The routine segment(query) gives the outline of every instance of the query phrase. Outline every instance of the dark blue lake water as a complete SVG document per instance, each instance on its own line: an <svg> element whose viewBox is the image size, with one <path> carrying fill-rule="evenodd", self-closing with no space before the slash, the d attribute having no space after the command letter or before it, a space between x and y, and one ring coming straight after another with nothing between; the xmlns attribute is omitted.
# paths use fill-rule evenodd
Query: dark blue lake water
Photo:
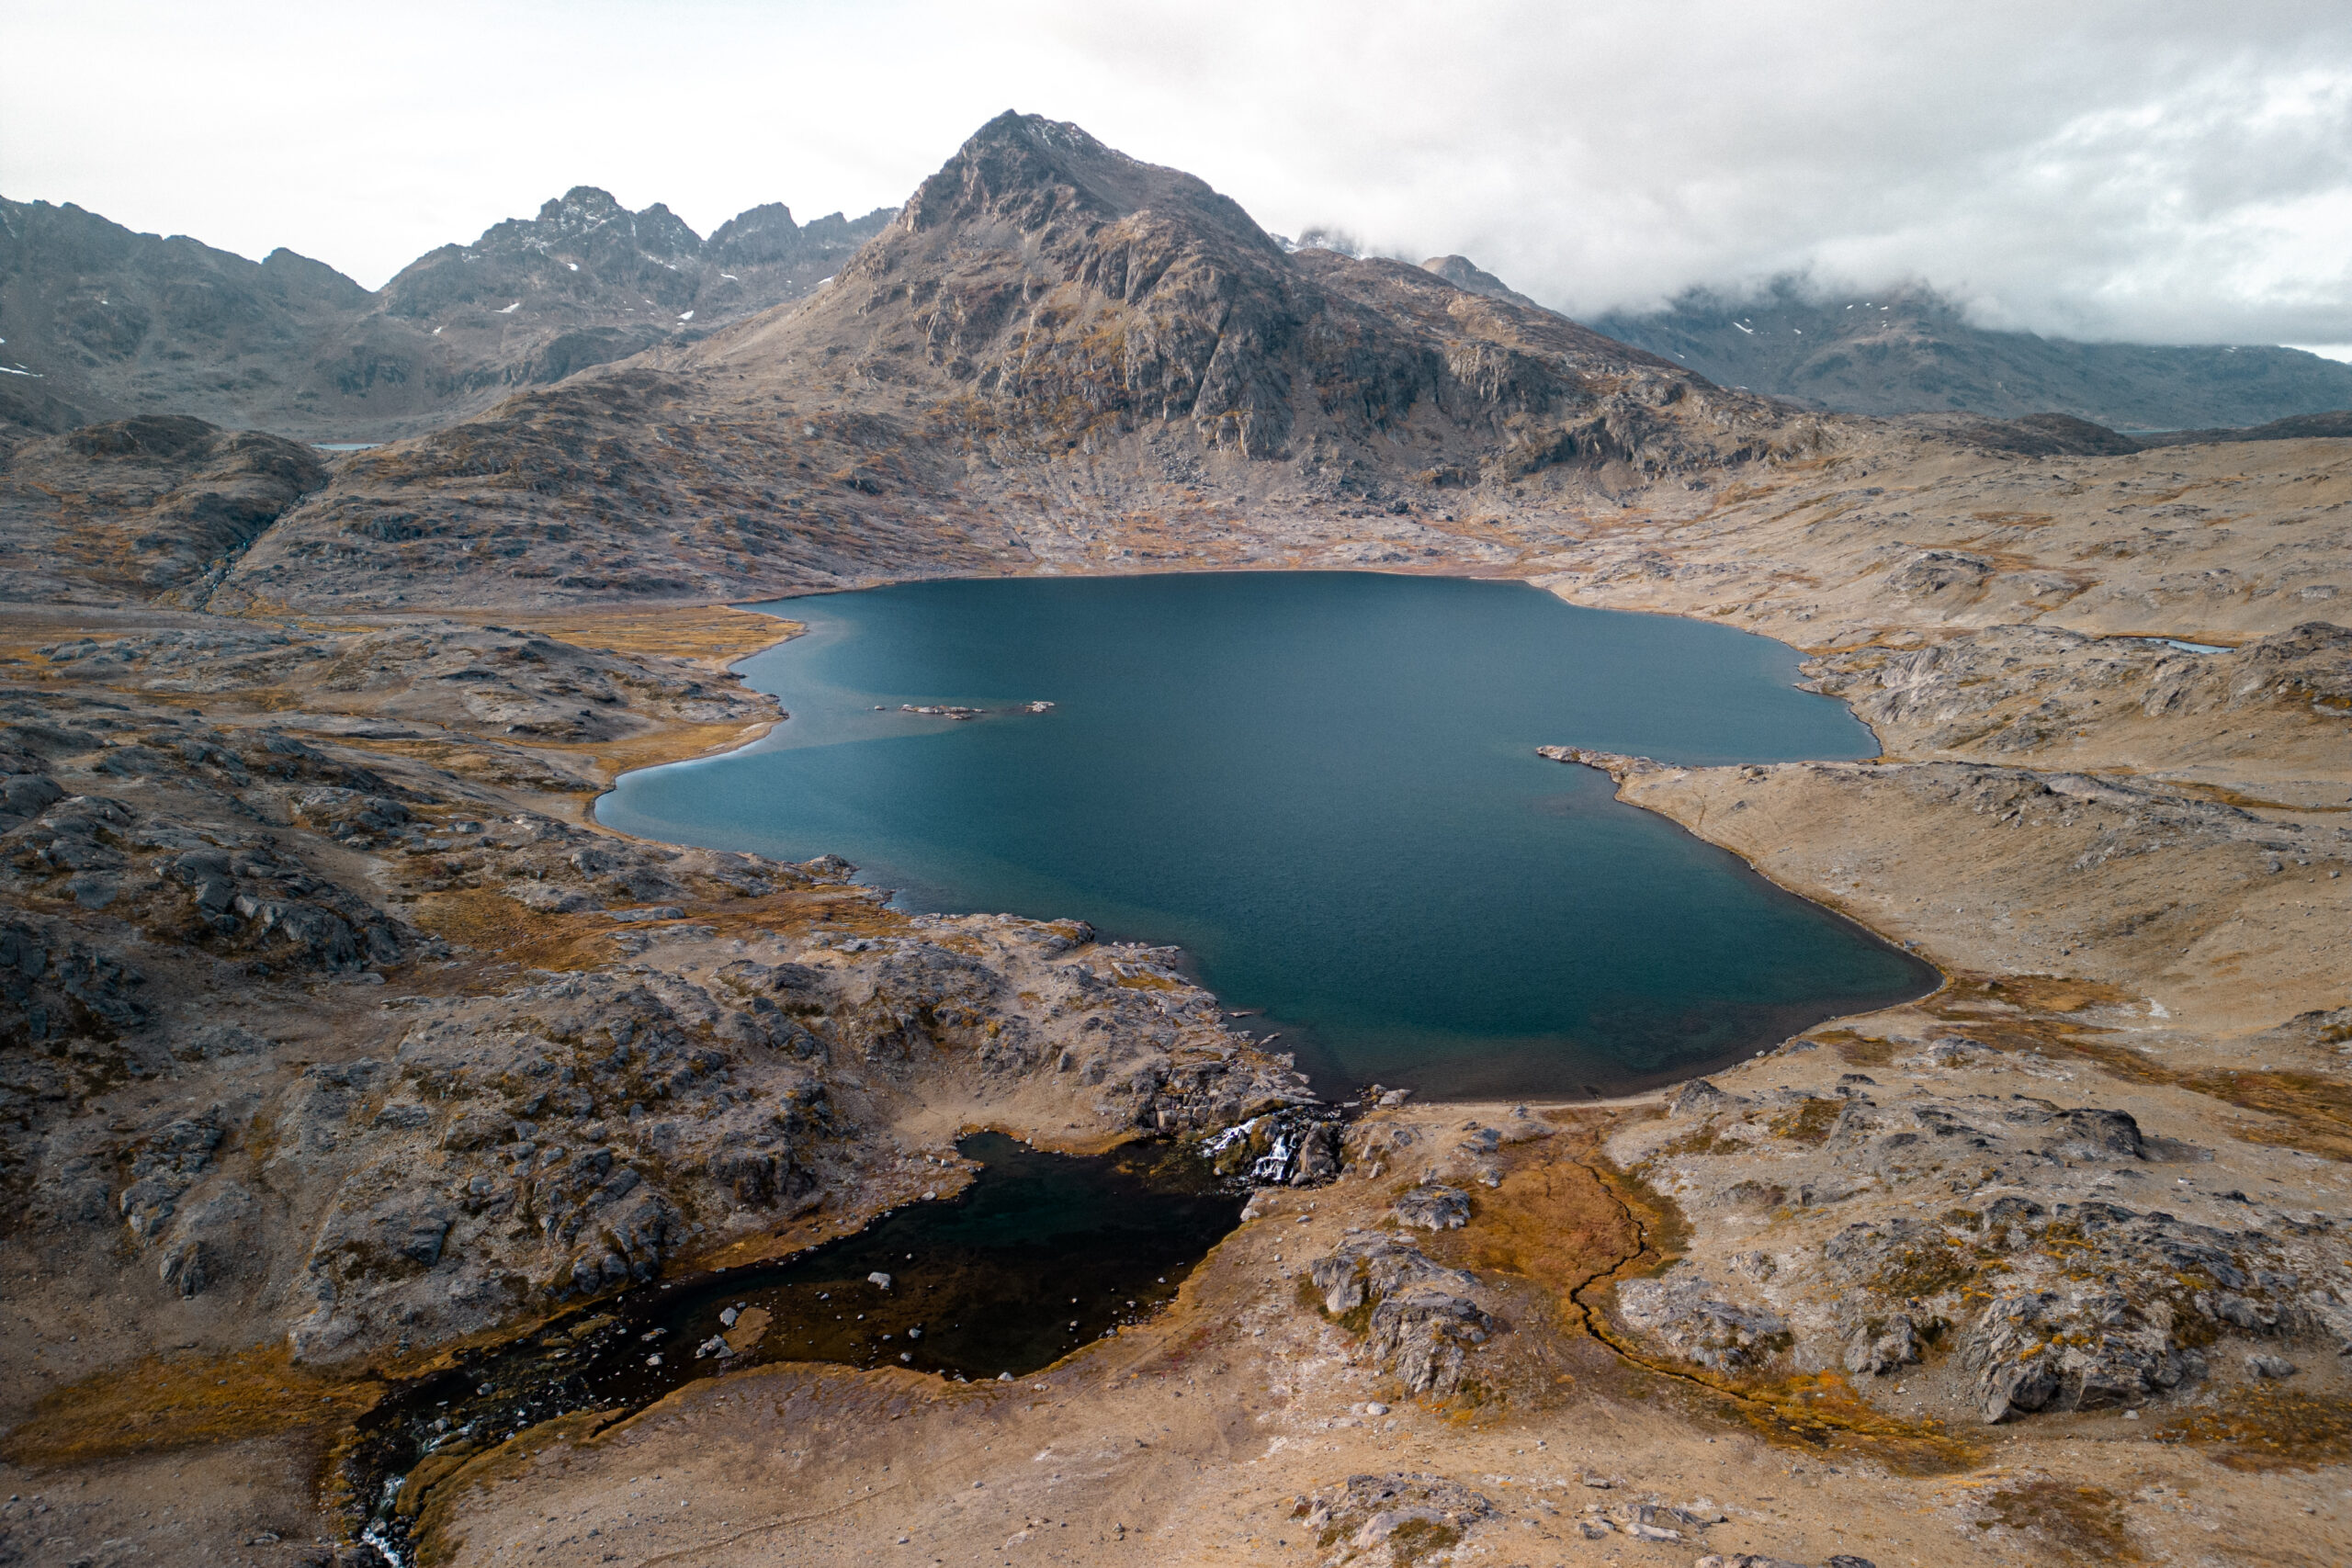
<svg viewBox="0 0 2352 1568"><path fill-rule="evenodd" d="M1537 744L1573 744L1691 763L1866 757L1877 750L1868 730L1834 700L1795 690L1797 653L1775 642L1691 621L1576 608L1526 584L1354 573L1235 573L924 582L761 606L808 623L809 633L740 666L793 716L763 742L731 755L628 774L598 806L602 821L638 835L798 859L837 852L912 908L1085 918L1108 935L1182 945L1227 1007L1250 1010L1329 1089L1377 1081L1449 1097L1609 1093L1704 1071L1828 1017L1920 994L1933 970L1841 918L1788 894L1663 819L1616 802L1605 776L1534 757ZM903 713L902 705L978 707L971 720Z"/></svg>

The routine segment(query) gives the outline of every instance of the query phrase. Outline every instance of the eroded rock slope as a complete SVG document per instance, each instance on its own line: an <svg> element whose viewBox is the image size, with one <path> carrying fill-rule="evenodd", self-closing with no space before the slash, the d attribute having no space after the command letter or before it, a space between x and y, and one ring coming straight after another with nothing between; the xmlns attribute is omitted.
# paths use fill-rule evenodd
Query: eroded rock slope
<svg viewBox="0 0 2352 1568"><path fill-rule="evenodd" d="M1067 123L1008 114L984 127L828 285L804 303L742 321L686 350L649 355L345 465L335 486L240 565L225 601L322 604L388 599L470 570L486 549L514 581L492 588L509 602L560 602L590 594L747 594L1033 559L1028 534L1152 521L1182 555L1234 535L1239 508L1309 517L1324 532L1348 517L1376 516L1438 550L1461 491L1492 481L1582 492L1604 472L1638 483L1819 451L1831 440L1819 420L1696 378L1547 311L1468 290L1420 268L1314 249L1288 254L1232 202L1193 176L1129 159Z"/></svg>
<svg viewBox="0 0 2352 1568"><path fill-rule="evenodd" d="M1087 1144L1136 1131L1200 1132L1307 1098L1296 1076L1227 1031L1212 1002L1144 952L1106 953L1081 925L894 916L838 862L798 866L616 839L572 819L603 776L594 747L671 725L688 736L773 716L765 702L675 661L594 653L537 635L441 621L357 631L155 626L27 649L0 712L0 878L8 962L0 1005L7 1063L0 1162L16 1216L5 1245L45 1269L42 1316L17 1349L16 1410L115 1352L41 1349L50 1334L128 1291L153 1337L230 1349L275 1334L299 1364L381 1363L775 1236L848 1225L938 1179L911 1157L968 1119L995 1119ZM946 1131L901 1138L892 1128L928 1107Z"/></svg>

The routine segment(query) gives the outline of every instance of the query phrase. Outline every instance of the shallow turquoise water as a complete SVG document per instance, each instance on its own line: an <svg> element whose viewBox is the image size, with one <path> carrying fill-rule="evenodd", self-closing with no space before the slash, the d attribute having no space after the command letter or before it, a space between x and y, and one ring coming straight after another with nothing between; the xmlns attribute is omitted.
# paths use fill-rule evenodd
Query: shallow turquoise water
<svg viewBox="0 0 2352 1568"><path fill-rule="evenodd" d="M1797 654L1781 644L1697 622L1575 608L1524 584L1357 573L1238 573L925 582L763 606L809 623L811 633L741 666L793 716L748 750L628 775L598 807L606 824L645 836L799 859L837 852L912 908L1088 919L1107 935L1182 944L1228 1008L1252 1009L1327 1088L1379 1081L1443 1096L1607 1093L1704 1070L1826 1018L1918 994L1934 982L1928 967L1657 818L1617 803L1604 775L1535 758L1537 744L1572 744L1695 763L1870 756L1872 738L1838 702L1793 689ZM902 703L988 709L970 722L901 714Z"/></svg>

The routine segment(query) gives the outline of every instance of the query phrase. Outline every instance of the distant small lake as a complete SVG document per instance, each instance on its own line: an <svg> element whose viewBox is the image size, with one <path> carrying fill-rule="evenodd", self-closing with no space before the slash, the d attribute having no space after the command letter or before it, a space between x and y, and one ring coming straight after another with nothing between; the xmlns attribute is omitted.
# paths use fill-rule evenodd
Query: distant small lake
<svg viewBox="0 0 2352 1568"><path fill-rule="evenodd" d="M738 667L792 715L765 741L727 756L628 774L598 806L601 821L646 837L802 859L836 852L912 908L1084 918L1107 935L1183 946L1205 984L1330 1089L1375 1080L1451 1098L1621 1092L1714 1067L1826 1018L1917 996L1935 982L1931 968L1655 816L1618 803L1606 776L1534 757L1537 744L1569 744L1696 764L1871 756L1874 740L1838 702L1794 689L1798 654L1772 641L1700 622L1577 608L1526 584L1358 573L1233 573L922 582L759 606L808 623L809 633ZM963 719L906 707L980 709Z"/></svg>

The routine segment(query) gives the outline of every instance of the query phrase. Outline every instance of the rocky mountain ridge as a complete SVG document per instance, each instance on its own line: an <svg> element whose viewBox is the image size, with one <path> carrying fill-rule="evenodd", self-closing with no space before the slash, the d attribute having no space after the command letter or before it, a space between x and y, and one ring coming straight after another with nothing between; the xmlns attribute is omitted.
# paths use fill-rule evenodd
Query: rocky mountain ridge
<svg viewBox="0 0 2352 1568"><path fill-rule="evenodd" d="M222 584L228 604L321 604L447 591L521 604L598 595L750 596L977 566L1035 534L1150 520L1185 535L1247 511L1259 523L1382 516L1419 525L1451 517L1475 490L1553 501L1593 498L1826 451L1834 423L1706 382L1552 313L1464 289L1422 268L1313 248L1288 254L1237 205L1192 175L1129 160L1073 126L1009 113L985 126L822 290L714 333L515 398L470 421L342 463L330 487L291 513Z"/></svg>
<svg viewBox="0 0 2352 1568"><path fill-rule="evenodd" d="M1543 309L1537 301L1511 288L1499 278L1479 267L1467 258L1456 254L1430 258L1420 264L1423 268L1470 292L1505 299L1529 308Z"/></svg>
<svg viewBox="0 0 2352 1568"><path fill-rule="evenodd" d="M2352 408L2352 367L2298 349L2263 345L2177 345L2079 342L1977 327L1956 304L1923 285L1893 286L1870 297L1817 291L1794 279L1781 277L1749 298L1693 288L1653 313L1613 312L1594 321L1597 329L1718 381L1818 409L1872 415L1962 412L2003 420L2051 411L2129 432L2251 426L2296 416Z"/></svg>
<svg viewBox="0 0 2352 1568"><path fill-rule="evenodd" d="M544 205L537 218L499 222L470 245L446 245L417 259L374 294L329 266L281 248L258 263L186 238L137 233L71 204L0 202L0 422L47 433L144 412L181 413L319 442L371 442L435 427L505 395L805 294L888 219L887 209L852 220L837 213L800 226L779 203L752 208L705 239L659 204L631 214L605 191L582 186Z"/></svg>

